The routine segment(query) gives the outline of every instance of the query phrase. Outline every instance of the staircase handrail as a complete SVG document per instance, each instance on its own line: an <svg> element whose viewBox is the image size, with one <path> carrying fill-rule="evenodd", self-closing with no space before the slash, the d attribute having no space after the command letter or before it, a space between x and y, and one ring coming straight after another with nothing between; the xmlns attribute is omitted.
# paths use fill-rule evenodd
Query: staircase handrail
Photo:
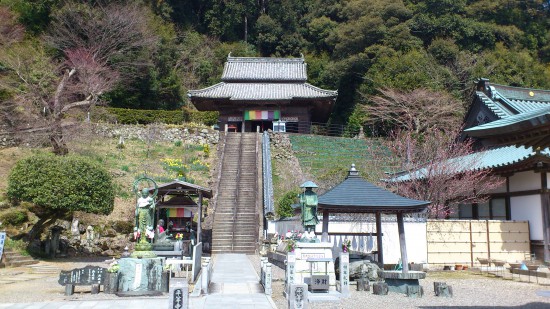
<svg viewBox="0 0 550 309"><path fill-rule="evenodd" d="M216 183L216 189L214 193L214 195L212 199L214 202L213 208L212 212L214 217L215 217L217 205L218 203L218 194L220 189L220 185L223 167L224 158L225 154L225 148L227 140L227 131L225 131L222 136L224 137L220 139L221 145L221 151L217 167L218 169L218 173ZM212 219L212 226L214 222ZM222 134L220 131L220 135Z"/></svg>
<svg viewBox="0 0 550 309"><path fill-rule="evenodd" d="M264 217L270 217L274 216L274 205L273 194L272 171L271 159L270 144L270 140L268 132L264 131L262 138L262 148L263 184L263 190L264 212Z"/></svg>
<svg viewBox="0 0 550 309"><path fill-rule="evenodd" d="M237 214L237 208L239 204L239 186L240 182L241 172L240 165L241 167L243 149L242 151L243 145L243 137L245 133L241 131L239 139L239 150L237 158L238 158L238 162L237 165L239 168L237 168L236 182L235 191L235 197L233 211L232 234L232 238L233 240L231 244L232 248L232 252L234 250L234 246L235 242L234 240L236 231L236 223L235 225Z"/></svg>

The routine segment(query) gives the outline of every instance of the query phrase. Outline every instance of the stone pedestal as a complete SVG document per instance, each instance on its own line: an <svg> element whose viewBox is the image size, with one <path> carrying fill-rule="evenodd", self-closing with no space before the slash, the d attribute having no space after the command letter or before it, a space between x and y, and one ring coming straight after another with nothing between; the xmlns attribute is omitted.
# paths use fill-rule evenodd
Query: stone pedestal
<svg viewBox="0 0 550 309"><path fill-rule="evenodd" d="M408 294L408 286L416 287L415 288L419 286L419 279L423 279L427 276L425 272L417 271L409 271L408 273L404 273L401 271L380 271L378 275L385 280L388 286L389 291L396 292L404 294Z"/></svg>
<svg viewBox="0 0 550 309"><path fill-rule="evenodd" d="M119 259L119 277L118 290L122 292L135 291L162 291L163 286L162 282L163 264L163 258L147 258L143 259L129 258Z"/></svg>
<svg viewBox="0 0 550 309"><path fill-rule="evenodd" d="M310 263L306 261L309 259L332 259L332 244L327 242L315 243L303 243L297 242L294 251L295 260L294 269L294 283L299 284L306 283L304 284L309 284L311 279L310 268ZM317 263L313 263L312 268L313 275L325 275L325 270L329 277L329 291L336 291L336 283L334 262L332 261L327 263L321 262Z"/></svg>

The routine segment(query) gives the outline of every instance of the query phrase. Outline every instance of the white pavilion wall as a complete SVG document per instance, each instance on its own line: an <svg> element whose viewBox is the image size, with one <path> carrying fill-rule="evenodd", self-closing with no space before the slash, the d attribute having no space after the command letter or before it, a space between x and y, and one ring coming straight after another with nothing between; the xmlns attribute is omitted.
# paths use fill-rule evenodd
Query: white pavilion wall
<svg viewBox="0 0 550 309"><path fill-rule="evenodd" d="M340 235L330 235L330 241L333 246L333 256L337 256L337 253L341 252L341 245L343 240L347 238L351 240L351 250L366 253L370 253L377 250L377 241L375 235L368 235L368 233L376 233L376 226L375 222L364 222L334 221L331 220L329 224L329 233L336 233ZM404 222L408 259L410 263L427 263L426 222ZM397 222L382 222L382 231L383 235L382 242L383 246L384 262L387 264L396 264L401 257ZM301 223L297 220L270 221L271 231L275 231L281 235L285 235L289 231L299 231L303 230ZM316 233L320 239L322 232L322 222L316 226ZM364 235L353 235L357 233L364 233Z"/></svg>

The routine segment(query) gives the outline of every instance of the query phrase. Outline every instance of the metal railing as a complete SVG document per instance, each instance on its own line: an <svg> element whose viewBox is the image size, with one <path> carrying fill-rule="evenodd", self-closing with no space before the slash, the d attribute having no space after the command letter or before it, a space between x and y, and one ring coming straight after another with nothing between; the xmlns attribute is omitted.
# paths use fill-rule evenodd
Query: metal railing
<svg viewBox="0 0 550 309"><path fill-rule="evenodd" d="M359 129L352 129L344 125L340 124L336 124L313 122L298 122L292 123L286 122L286 133L293 133L308 134L329 136L346 137L354 137L361 133Z"/></svg>
<svg viewBox="0 0 550 309"><path fill-rule="evenodd" d="M262 138L262 147L263 183L264 215L266 217L273 216L274 214L273 186L272 177L271 152L270 151L270 138L268 132L264 132Z"/></svg>

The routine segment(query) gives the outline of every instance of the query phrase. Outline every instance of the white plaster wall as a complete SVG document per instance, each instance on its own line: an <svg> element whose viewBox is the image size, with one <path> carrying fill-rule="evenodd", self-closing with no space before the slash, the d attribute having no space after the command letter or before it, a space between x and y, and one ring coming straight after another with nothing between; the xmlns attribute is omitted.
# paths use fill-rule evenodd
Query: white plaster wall
<svg viewBox="0 0 550 309"><path fill-rule="evenodd" d="M510 191L513 192L519 191L532 190L541 189L541 178L540 174L533 171L528 171L524 172L516 173L510 177Z"/></svg>
<svg viewBox="0 0 550 309"><path fill-rule="evenodd" d="M511 220L524 220L529 222L530 236L530 240L543 240L543 230L542 221L541 200L540 195L531 195L527 196L511 197Z"/></svg>
<svg viewBox="0 0 550 309"><path fill-rule="evenodd" d="M341 245L344 239L348 238L352 242L351 246L353 251L369 253L377 250L377 245L376 236L369 236L368 233L376 233L376 226L375 222L347 222L329 221L329 233L365 233L366 235L359 236L331 235L330 241L333 246L333 256L336 257L341 250ZM404 222L407 250L407 254L409 262L420 263L427 263L427 253L426 222ZM396 264L401 257L398 230L396 222L382 222L384 263L389 264ZM283 236L288 230L303 230L299 221L273 221L276 231ZM322 230L322 222L316 226L316 234L321 236Z"/></svg>

